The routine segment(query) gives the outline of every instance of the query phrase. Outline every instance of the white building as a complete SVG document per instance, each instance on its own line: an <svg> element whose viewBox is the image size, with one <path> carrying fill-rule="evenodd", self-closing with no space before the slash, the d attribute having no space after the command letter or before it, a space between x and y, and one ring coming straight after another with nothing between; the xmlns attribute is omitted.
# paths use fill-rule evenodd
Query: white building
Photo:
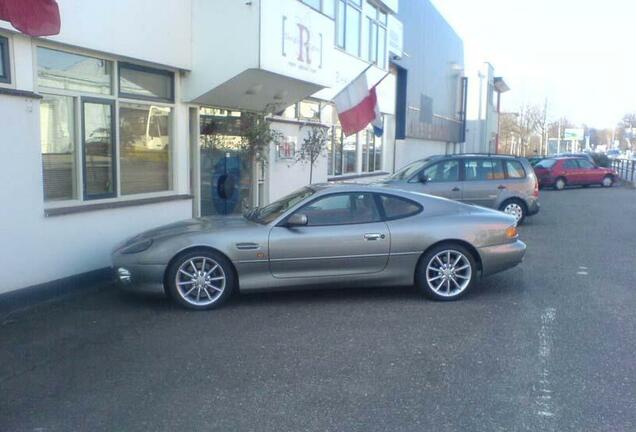
<svg viewBox="0 0 636 432"><path fill-rule="evenodd" d="M495 76L494 67L489 63L483 63L468 73L468 102L466 132L466 141L464 151L468 153L498 153L499 142L499 120L501 101L501 94L510 90L503 78Z"/></svg>
<svg viewBox="0 0 636 432"><path fill-rule="evenodd" d="M62 19L61 34L37 39L17 32L9 23L0 21L0 200L4 203L0 211L0 293L10 291L106 267L114 244L142 230L197 215L237 213L245 206L263 204L309 182L309 166L294 161L294 145L301 145L308 124L323 124L331 133L330 151L314 168L314 182L341 175L358 175L381 170L391 165L393 139L362 133L341 142L335 113L328 100L372 62L368 75L371 84L389 70L389 56L400 56L401 25L395 17L398 0L258 0L248 1L171 0L90 2L75 0L58 0ZM267 163L253 163L241 153L239 144L249 112L274 112L273 126L285 137L280 146L271 148ZM381 109L390 129L395 107L395 81L391 75L378 88Z"/></svg>
<svg viewBox="0 0 636 432"><path fill-rule="evenodd" d="M313 183L388 173L418 157L454 148L460 136L463 47L457 36L428 1L404 1L406 12L399 15L398 0L256 0L246 1L174 0L96 2L75 0L58 0L62 22L59 35L37 38L18 33L9 23L0 21L0 187L0 294L108 267L113 245L140 231L193 216L240 213L245 207L265 204L309 182L309 166L294 159L310 126L322 127L329 132L329 147L313 168ZM343 138L331 98L366 68L369 86L381 80L377 90L386 133L378 138L369 130ZM243 144L255 113L267 113L272 126L283 138L255 158L246 154ZM424 90L435 99L434 125L419 125L413 114ZM405 30L402 17L413 14L419 21ZM409 60L402 55L405 34L412 48ZM426 51L434 61L415 60Z"/></svg>

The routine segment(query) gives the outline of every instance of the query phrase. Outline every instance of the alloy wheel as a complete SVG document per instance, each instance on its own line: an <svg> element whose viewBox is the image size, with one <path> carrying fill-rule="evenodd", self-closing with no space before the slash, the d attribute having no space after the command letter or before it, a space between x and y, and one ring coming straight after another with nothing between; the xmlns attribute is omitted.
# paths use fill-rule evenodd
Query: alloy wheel
<svg viewBox="0 0 636 432"><path fill-rule="evenodd" d="M195 306L208 306L216 302L222 295L226 287L226 276L224 271L220 264L209 257L197 256L185 260L178 268L175 278L175 283L178 293L183 300Z"/></svg>
<svg viewBox="0 0 636 432"><path fill-rule="evenodd" d="M433 292L440 296L449 298L459 295L469 286L472 275L472 267L468 258L462 253L456 250L445 250L434 255L427 265L426 274L426 280L428 285Z"/></svg>
<svg viewBox="0 0 636 432"><path fill-rule="evenodd" d="M603 179L602 184L605 187L611 187L613 183L613 181L611 177L608 176Z"/></svg>
<svg viewBox="0 0 636 432"><path fill-rule="evenodd" d="M517 223L523 218L524 214L524 213L523 209L520 204L513 202L511 202L504 207L503 212L509 215L510 215L514 216Z"/></svg>
<svg viewBox="0 0 636 432"><path fill-rule="evenodd" d="M555 184L557 190L561 190L565 188L565 181L562 179L558 179Z"/></svg>

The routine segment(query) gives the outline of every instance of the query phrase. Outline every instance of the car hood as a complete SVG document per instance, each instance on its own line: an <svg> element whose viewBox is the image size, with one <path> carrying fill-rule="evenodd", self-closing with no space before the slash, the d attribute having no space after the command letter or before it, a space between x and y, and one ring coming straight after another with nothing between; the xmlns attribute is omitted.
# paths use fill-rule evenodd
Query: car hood
<svg viewBox="0 0 636 432"><path fill-rule="evenodd" d="M191 233L206 232L224 232L252 227L262 226L254 222L248 220L241 216L210 216L185 220L161 226L141 233L128 239L116 247L119 248L144 240L151 239L155 240L161 238Z"/></svg>

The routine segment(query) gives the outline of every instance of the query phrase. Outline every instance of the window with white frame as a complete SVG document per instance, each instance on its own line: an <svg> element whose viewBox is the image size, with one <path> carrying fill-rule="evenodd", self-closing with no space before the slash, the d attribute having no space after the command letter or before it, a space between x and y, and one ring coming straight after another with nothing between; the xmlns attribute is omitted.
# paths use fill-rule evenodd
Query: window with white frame
<svg viewBox="0 0 636 432"><path fill-rule="evenodd" d="M172 189L172 117L174 98L174 76L172 72L136 65L43 47L37 47L38 87L43 96L40 107L42 164L43 164L44 201L87 200L166 191Z"/></svg>
<svg viewBox="0 0 636 432"><path fill-rule="evenodd" d="M316 10L323 13L331 18L335 17L335 0L301 0L302 3L306 4Z"/></svg>
<svg viewBox="0 0 636 432"><path fill-rule="evenodd" d="M360 57L360 51L362 7L362 0L338 0L337 4L336 23L336 42L337 46L356 56Z"/></svg>
<svg viewBox="0 0 636 432"><path fill-rule="evenodd" d="M0 35L0 83L10 83L11 81L9 49L9 43L8 38L4 37Z"/></svg>
<svg viewBox="0 0 636 432"><path fill-rule="evenodd" d="M331 136L327 144L328 162L328 176L348 175L378 171L382 170L382 161L383 157L382 148L382 138L375 136L373 130L370 126L366 129L358 133L347 137L344 135L340 126L334 126L331 131ZM358 154L362 159L358 165ZM362 168L358 173L358 166Z"/></svg>
<svg viewBox="0 0 636 432"><path fill-rule="evenodd" d="M368 45L367 60L372 63L376 64L382 68L384 68L386 64L386 50L387 28L387 14L378 7L370 3L367 3L366 12L366 27L368 31Z"/></svg>

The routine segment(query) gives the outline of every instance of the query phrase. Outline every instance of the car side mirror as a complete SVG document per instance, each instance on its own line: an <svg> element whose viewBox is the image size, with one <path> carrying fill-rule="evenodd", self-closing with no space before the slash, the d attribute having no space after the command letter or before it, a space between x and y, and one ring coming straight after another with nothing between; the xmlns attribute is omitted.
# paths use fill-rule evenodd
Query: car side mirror
<svg viewBox="0 0 636 432"><path fill-rule="evenodd" d="M420 172L418 175L418 181L421 183L425 184L430 181L430 179L424 172Z"/></svg>
<svg viewBox="0 0 636 432"><path fill-rule="evenodd" d="M286 222L286 226L290 227L305 226L308 224L308 219L306 215L304 214L296 213L294 214L293 214L288 218Z"/></svg>

